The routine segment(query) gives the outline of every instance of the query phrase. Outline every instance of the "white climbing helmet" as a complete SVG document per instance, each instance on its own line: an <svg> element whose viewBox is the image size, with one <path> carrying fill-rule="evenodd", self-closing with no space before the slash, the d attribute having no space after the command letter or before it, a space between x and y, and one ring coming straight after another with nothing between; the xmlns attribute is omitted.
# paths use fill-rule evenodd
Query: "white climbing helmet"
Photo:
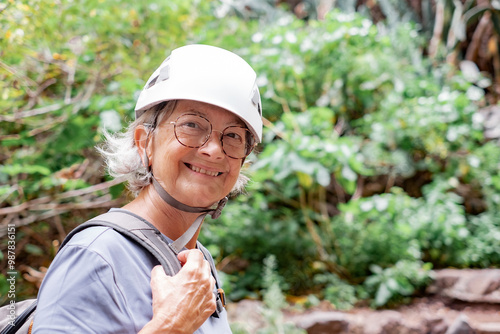
<svg viewBox="0 0 500 334"><path fill-rule="evenodd" d="M207 103L223 108L233 113L241 118L255 137L257 143L262 141L262 112L260 95L256 82L256 73L245 60L233 53L217 47L205 45L189 45L173 50L171 54L150 77L140 95L135 108L136 118L140 116L148 109L155 105L165 101L187 99Z"/></svg>

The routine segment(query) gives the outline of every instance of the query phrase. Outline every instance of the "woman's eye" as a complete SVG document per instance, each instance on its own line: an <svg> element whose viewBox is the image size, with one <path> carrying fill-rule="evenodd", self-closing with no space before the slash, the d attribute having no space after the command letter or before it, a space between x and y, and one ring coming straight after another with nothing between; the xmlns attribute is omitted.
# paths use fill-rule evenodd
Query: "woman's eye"
<svg viewBox="0 0 500 334"><path fill-rule="evenodd" d="M179 127L187 130L200 130L204 128L200 123L201 122L193 121L185 121L180 124L179 123Z"/></svg>
<svg viewBox="0 0 500 334"><path fill-rule="evenodd" d="M199 126L198 124L193 122L188 122L190 123L185 123L183 126L191 128L198 128Z"/></svg>
<svg viewBox="0 0 500 334"><path fill-rule="evenodd" d="M224 139L225 137L226 141L231 143L235 145L239 145L244 142L244 137L245 137L243 132L233 131L232 131L224 134Z"/></svg>
<svg viewBox="0 0 500 334"><path fill-rule="evenodd" d="M227 133L226 136L232 139L236 139L240 140L241 139L241 135L240 135L237 133Z"/></svg>

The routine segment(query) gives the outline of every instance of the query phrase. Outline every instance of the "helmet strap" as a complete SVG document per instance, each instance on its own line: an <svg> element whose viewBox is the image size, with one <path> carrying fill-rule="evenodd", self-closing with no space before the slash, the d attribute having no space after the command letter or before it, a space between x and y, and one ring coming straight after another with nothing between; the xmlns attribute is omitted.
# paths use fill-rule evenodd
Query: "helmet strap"
<svg viewBox="0 0 500 334"><path fill-rule="evenodd" d="M215 205L208 207L193 207L180 202L170 195L159 183L153 175L152 167L149 163L149 159L147 153L147 146L150 132L148 132L144 149L144 163L146 168L151 175L151 179L155 190L160 197L164 202L177 209L185 212L196 213L201 213L189 228L179 238L172 242L169 246L177 255L193 237L201 225L206 215L210 214L213 219L217 219L221 214L222 210L229 199L225 197L218 202L216 206Z"/></svg>
<svg viewBox="0 0 500 334"><path fill-rule="evenodd" d="M180 202L171 196L159 183L153 175L152 177L152 181L154 188L162 200L171 206L181 211L193 213L201 213L193 223L179 238L172 242L169 246L177 255L193 237L201 225L206 215L210 214L213 219L218 218L221 214L221 212L229 198L225 197L217 203L217 207L197 207L189 206Z"/></svg>

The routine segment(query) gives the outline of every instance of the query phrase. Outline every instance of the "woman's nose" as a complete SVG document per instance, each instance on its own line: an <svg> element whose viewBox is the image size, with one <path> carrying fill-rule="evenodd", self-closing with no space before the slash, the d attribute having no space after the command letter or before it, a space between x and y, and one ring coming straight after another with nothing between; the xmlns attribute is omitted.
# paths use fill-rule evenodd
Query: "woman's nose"
<svg viewBox="0 0 500 334"><path fill-rule="evenodd" d="M210 136L206 142L199 148L202 152L204 154L206 154L210 156L218 158L221 157L223 158L225 154L223 149L222 136L222 131L212 130L212 132Z"/></svg>

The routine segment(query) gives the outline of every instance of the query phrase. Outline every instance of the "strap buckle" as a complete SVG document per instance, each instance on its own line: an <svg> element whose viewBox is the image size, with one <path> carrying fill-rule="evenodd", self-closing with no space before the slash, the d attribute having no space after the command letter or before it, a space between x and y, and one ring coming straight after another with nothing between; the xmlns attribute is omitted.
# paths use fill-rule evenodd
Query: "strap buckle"
<svg viewBox="0 0 500 334"><path fill-rule="evenodd" d="M218 205L215 209L211 214L211 216L213 219L217 219L221 214L222 211L224 207L228 201L228 197L224 197L218 204Z"/></svg>
<svg viewBox="0 0 500 334"><path fill-rule="evenodd" d="M225 308L226 302L224 290L221 288L219 288L215 291L214 289L214 293L216 296L216 309L212 315L213 317L218 318Z"/></svg>
<svg viewBox="0 0 500 334"><path fill-rule="evenodd" d="M223 307L225 307L226 306L226 302L225 293L223 289L222 288L218 288L217 291L218 294Z"/></svg>

